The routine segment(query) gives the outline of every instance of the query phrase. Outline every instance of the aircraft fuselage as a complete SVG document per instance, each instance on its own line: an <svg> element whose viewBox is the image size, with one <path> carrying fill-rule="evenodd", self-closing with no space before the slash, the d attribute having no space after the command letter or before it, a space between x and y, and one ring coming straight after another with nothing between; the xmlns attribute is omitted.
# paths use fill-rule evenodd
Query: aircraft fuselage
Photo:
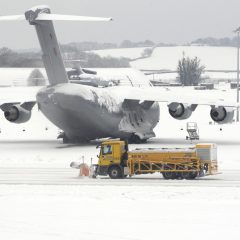
<svg viewBox="0 0 240 240"><path fill-rule="evenodd" d="M151 137L155 136L153 129L159 120L159 116L160 112L158 103L153 103L147 107L136 102L127 103L123 97L126 91L134 91L134 87L120 87L120 86L104 88L99 88L77 84L69 83L64 83L53 86L44 87L37 93L37 100L39 108L42 112L49 120L63 131L69 139L76 139L79 141L86 141L99 138L110 137L130 138L133 134L143 141Z"/></svg>

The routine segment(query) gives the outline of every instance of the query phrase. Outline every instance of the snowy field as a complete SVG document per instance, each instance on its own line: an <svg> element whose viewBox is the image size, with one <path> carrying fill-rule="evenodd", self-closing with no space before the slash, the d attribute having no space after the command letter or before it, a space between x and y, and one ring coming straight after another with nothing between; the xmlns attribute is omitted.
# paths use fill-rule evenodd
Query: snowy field
<svg viewBox="0 0 240 240"><path fill-rule="evenodd" d="M0 86L26 86L27 84L27 80L34 68L0 68ZM40 69L40 70L45 78L47 77L45 69L41 68Z"/></svg>
<svg viewBox="0 0 240 240"><path fill-rule="evenodd" d="M206 67L206 69L213 70L222 70L220 69L229 70L236 70L236 49L232 47L220 47L198 46L178 46L174 47L159 47L154 50L151 58L142 59L131 63L132 66L141 69L176 69L177 64L179 59L180 59L184 56L188 57L188 56L192 58L197 56Z"/></svg>
<svg viewBox="0 0 240 240"><path fill-rule="evenodd" d="M239 230L240 200L240 159L239 155L240 135L240 124L235 124L222 126L210 124L209 107L198 107L188 121L198 121L200 133L200 142L215 142L218 146L218 158L222 174L194 180L165 180L158 174L134 177L130 179L116 180L111 180L105 177L95 179L79 178L78 170L69 168L71 161L83 161L96 163L98 151L95 147L96 143L81 145L64 145L56 138L59 132L35 107L30 121L21 125L10 124L0 115L0 147L1 151L0 158L0 239L17 240L39 240L46 239L57 240L76 239L91 240L95 239L112 240L138 240L166 238L171 239L223 239L240 240ZM168 115L166 104L161 104L161 119L155 130L157 137L150 140L147 144L131 145L131 149L137 147L178 146L193 146L190 142L186 140L186 121L178 121L173 119ZM168 90L181 94L192 92L193 96L203 96L209 95L230 100L235 100L235 92L222 85L216 90L210 91L198 91L187 88L172 88ZM19 91L24 97L32 95L22 88L14 88L13 98ZM6 89L1 89L1 97L8 93Z"/></svg>
<svg viewBox="0 0 240 240"><path fill-rule="evenodd" d="M111 49L101 50L97 50L91 51L96 54L97 54L102 57L107 57L124 58L135 59L141 57L142 54L145 48L143 47L141 48L129 48Z"/></svg>
<svg viewBox="0 0 240 240"><path fill-rule="evenodd" d="M131 66L140 69L168 69L175 70L179 59L183 57L183 55L187 57L198 57L206 67L207 69L214 70L218 70L222 69L227 70L236 70L236 49L232 47L222 47L200 46L175 46L171 47L159 47L155 48L150 58L141 59L131 62ZM109 56L118 58L122 57L126 57L132 59L140 57L142 52L143 52L144 48L127 48L123 49L111 49L92 51L95 53L103 57Z"/></svg>
<svg viewBox="0 0 240 240"><path fill-rule="evenodd" d="M149 70L157 70L161 69L176 70L179 59L180 59L184 56L193 58L197 56L201 60L201 64L205 66L207 70L236 70L236 49L232 47L221 47L199 46L177 46L173 47L159 47L155 48L153 52L151 57L137 60L130 63L133 68ZM142 53L144 48L128 48L124 49L112 49L93 51L97 54L103 57L109 56L114 57L127 57L133 59L140 57ZM220 73L208 72L203 75L207 77L219 79L236 79L236 73ZM175 79L178 74L172 73L170 74L161 74L160 76L162 80Z"/></svg>
<svg viewBox="0 0 240 240"><path fill-rule="evenodd" d="M155 48L151 57L134 61L129 64L134 68L139 69L144 69L157 70L161 69L176 70L179 58L180 60L184 54L186 56L193 57L197 56L201 61L201 63L205 66L207 70L236 70L236 49L231 47L219 47L197 46L177 46L175 47L161 47ZM0 86L26 86L28 77L34 68L0 68ZM109 56L118 58L122 57L126 57L131 59L135 59L140 57L145 48L124 48L122 49L115 49L97 50L93 52L103 57ZM203 77L218 79L236 79L236 73L210 72L206 72ZM148 77L151 79L171 80L176 79L177 73L160 74ZM108 77L109 72L115 77L120 77L113 68L109 71L109 69L95 69L100 75ZM47 78L45 69L41 68L40 69L45 78Z"/></svg>

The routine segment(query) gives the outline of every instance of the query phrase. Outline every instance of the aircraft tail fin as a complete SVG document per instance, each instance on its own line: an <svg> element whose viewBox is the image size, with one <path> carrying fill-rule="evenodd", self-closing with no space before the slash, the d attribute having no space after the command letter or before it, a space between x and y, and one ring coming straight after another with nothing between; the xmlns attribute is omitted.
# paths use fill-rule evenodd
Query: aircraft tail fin
<svg viewBox="0 0 240 240"><path fill-rule="evenodd" d="M0 21L24 20L25 18L29 22L30 25L34 25L36 30L37 34L39 40L43 55L42 56L43 61L48 77L50 85L53 85L61 83L67 83L68 79L63 60L61 53L52 21L58 20L73 21L111 21L111 18L103 18L80 16L73 16L67 15L51 14L50 8L47 6L37 6L25 12L25 16L24 15L4 16L0 16Z"/></svg>

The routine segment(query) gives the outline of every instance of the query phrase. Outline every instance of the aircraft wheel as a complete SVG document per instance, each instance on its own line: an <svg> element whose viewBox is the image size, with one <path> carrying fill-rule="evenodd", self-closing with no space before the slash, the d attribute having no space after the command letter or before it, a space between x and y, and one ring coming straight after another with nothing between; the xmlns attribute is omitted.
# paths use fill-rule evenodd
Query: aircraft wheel
<svg viewBox="0 0 240 240"><path fill-rule="evenodd" d="M108 171L109 177L112 179L117 179L122 178L122 173L121 169L117 166L112 166Z"/></svg>
<svg viewBox="0 0 240 240"><path fill-rule="evenodd" d="M136 143L134 144L146 143L147 141L147 139L142 139L137 135L133 134L129 139L129 141L128 139L129 143Z"/></svg>
<svg viewBox="0 0 240 240"><path fill-rule="evenodd" d="M63 143L66 144L70 142L70 140L65 134L62 139L63 139Z"/></svg>

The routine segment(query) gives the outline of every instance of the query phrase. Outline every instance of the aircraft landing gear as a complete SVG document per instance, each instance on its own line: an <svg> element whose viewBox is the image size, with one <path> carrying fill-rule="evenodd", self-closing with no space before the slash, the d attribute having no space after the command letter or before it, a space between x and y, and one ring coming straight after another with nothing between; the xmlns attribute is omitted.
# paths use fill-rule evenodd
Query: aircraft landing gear
<svg viewBox="0 0 240 240"><path fill-rule="evenodd" d="M62 132L58 135L57 139L62 139L64 144L70 143L70 139L68 138L64 132Z"/></svg>
<svg viewBox="0 0 240 240"><path fill-rule="evenodd" d="M64 144L70 143L70 140L65 134L62 139Z"/></svg>
<svg viewBox="0 0 240 240"><path fill-rule="evenodd" d="M80 143L84 143L89 142L85 139L82 139L78 137L69 137L64 133L66 132L62 132L58 135L57 139L58 139L62 138L63 142L63 144L68 144L73 143L75 144Z"/></svg>
<svg viewBox="0 0 240 240"><path fill-rule="evenodd" d="M137 143L135 144L146 143L147 141L147 139L141 139L138 135L132 134L130 138L128 140L129 143Z"/></svg>

